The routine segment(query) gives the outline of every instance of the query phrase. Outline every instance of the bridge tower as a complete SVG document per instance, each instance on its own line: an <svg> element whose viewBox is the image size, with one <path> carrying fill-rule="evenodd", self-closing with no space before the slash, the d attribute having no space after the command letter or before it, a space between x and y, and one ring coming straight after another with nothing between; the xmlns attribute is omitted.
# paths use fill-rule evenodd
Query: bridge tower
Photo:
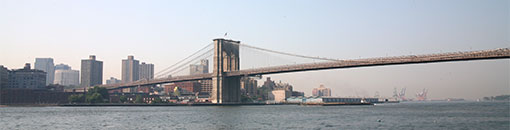
<svg viewBox="0 0 510 130"><path fill-rule="evenodd" d="M240 41L236 41L224 39L220 38L221 39L214 39L214 46L213 69L212 88L211 99L212 103L235 103L240 102L240 77L226 77L224 74L225 72L236 71L240 69L239 47Z"/></svg>

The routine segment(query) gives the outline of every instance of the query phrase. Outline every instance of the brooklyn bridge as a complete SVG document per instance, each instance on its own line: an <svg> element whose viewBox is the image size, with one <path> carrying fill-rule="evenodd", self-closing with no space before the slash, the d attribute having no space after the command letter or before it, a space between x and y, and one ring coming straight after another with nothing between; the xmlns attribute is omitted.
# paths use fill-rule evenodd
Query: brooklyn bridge
<svg viewBox="0 0 510 130"><path fill-rule="evenodd" d="M332 69L339 69L363 67L414 64L419 64L445 62L455 62L477 60L485 60L510 58L510 48L503 48L488 50L471 51L444 53L417 55L395 56L390 57L364 58L343 60L330 58L316 57L294 54L266 49L253 46L246 44L241 44L241 42L227 39L214 39L212 43L201 49L185 59L157 73L155 79L147 80L143 80L127 83L100 85L110 90L115 90L122 91L130 88L162 86L162 84L188 81L207 80L212 80L212 91L209 97L213 103L233 103L240 102L240 81L242 77L258 76L270 74L286 73L308 71ZM241 69L241 58L240 57L241 47L265 53L312 60L315 62L307 63L297 63L267 66L252 68L245 68ZM212 72L197 74L189 74L177 76L174 73L184 70L193 62L207 57L211 58L213 62L212 67ZM261 59L265 56L259 56Z"/></svg>

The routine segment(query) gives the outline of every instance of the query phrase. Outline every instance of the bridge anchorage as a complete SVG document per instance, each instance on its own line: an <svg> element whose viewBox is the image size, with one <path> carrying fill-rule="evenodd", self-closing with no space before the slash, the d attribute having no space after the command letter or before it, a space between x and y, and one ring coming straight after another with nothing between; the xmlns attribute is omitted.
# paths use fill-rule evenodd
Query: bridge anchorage
<svg viewBox="0 0 510 130"><path fill-rule="evenodd" d="M331 69L339 69L378 66L428 63L451 62L478 60L501 59L506 59L510 58L510 48L503 48L487 50L446 53L419 55L413 55L393 57L385 57L347 60L340 60L327 58L313 57L282 52L251 46L237 41L225 39L214 39L212 44L207 45L207 46L181 61L162 71L156 79L148 80L144 80L128 83L101 85L113 92L133 92L143 88L148 88L158 86L162 86L162 84L189 81L211 81L212 87L210 93L210 101L213 103L239 103L241 95L241 77L259 77L263 75L307 71ZM257 67L249 69L240 69L240 47L252 49L273 54L323 61L321 62L292 64L288 65ZM203 59L208 56L213 61L212 72L204 71L201 73L193 74L182 76L169 76L186 69L185 67L190 65L191 61ZM187 62L184 62L192 56L198 56ZM252 60L243 58L243 62ZM208 64L208 62L203 63Z"/></svg>

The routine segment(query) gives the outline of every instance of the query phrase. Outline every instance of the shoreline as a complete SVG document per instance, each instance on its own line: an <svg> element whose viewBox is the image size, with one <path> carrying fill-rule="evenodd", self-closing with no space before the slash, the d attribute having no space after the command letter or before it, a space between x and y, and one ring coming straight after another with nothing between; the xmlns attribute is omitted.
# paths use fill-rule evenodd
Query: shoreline
<svg viewBox="0 0 510 130"><path fill-rule="evenodd" d="M151 107L166 106L244 106L265 105L289 105L316 106L333 106L354 105L373 105L373 103L333 103L335 104L327 103L318 103L310 104L288 103L224 103L220 104L210 103L205 103L183 104L164 103L152 104L147 104L125 103L99 103L95 104L81 103L77 103L75 104L18 104L0 105L0 107L113 107L117 106L121 107L125 107L136 106L136 107L143 106Z"/></svg>

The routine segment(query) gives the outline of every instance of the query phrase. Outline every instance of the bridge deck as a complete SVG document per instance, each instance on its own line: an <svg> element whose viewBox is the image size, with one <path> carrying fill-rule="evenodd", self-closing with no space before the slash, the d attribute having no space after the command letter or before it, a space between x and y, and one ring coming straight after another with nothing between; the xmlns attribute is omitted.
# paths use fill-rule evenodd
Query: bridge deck
<svg viewBox="0 0 510 130"><path fill-rule="evenodd" d="M287 65L282 66L268 67L253 69L248 69L232 72L225 74L228 76L248 76L268 74L284 73L301 71L318 70L329 69L346 68L361 67L376 66L391 65L406 64L429 63L438 62L461 61L476 60L491 59L510 58L510 49L506 48L501 49L478 51L467 52L445 53L440 54L420 55L414 55L394 57L370 58L365 59L349 60L341 60L334 62L324 62L307 64Z"/></svg>
<svg viewBox="0 0 510 130"><path fill-rule="evenodd" d="M140 86L153 85L160 84L176 82L189 81L200 80L207 79L211 79L212 77L212 73L207 73L209 74L201 74L185 76L179 76L168 78L157 79L151 80L142 80L130 83L123 83L115 84L101 85L101 87L105 87L109 89L122 88Z"/></svg>

